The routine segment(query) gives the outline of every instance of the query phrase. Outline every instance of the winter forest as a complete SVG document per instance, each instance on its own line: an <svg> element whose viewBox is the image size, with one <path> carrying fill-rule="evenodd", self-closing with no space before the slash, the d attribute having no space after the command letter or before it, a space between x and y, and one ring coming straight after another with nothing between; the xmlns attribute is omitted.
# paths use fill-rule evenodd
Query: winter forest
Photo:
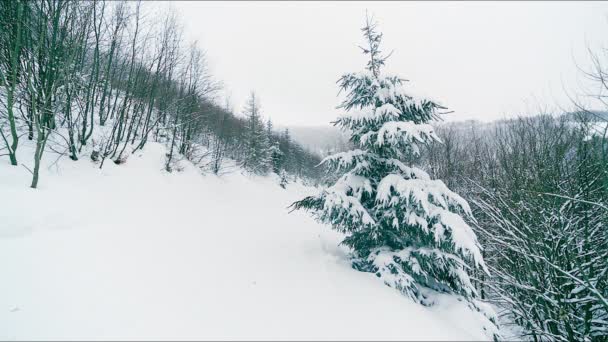
<svg viewBox="0 0 608 342"><path fill-rule="evenodd" d="M532 112L484 120L465 119L438 95L416 91L417 79L390 66L409 53L388 43L397 42L373 10L359 12L357 38L347 49L360 68L333 74L334 108L327 108L324 126L285 125L270 96L259 93L251 79L246 96L232 97L228 86L215 73L204 42L188 39L186 20L173 10L154 11L156 4L140 1L0 0L0 340L149 340L461 340L608 341L608 57L603 49L586 49L586 64L571 63L589 87L568 93L567 104L542 103ZM246 60L260 51L245 51L235 58ZM313 93L301 94L301 103L314 101Z"/></svg>

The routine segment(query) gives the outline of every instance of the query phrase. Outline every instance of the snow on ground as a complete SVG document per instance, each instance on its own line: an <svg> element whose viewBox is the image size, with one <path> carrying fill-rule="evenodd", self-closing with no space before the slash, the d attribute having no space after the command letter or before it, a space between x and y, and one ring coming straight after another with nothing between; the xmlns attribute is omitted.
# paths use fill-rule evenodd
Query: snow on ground
<svg viewBox="0 0 608 342"><path fill-rule="evenodd" d="M395 290L384 285L372 274L358 272L349 267L344 248L336 246L341 238L303 213L289 213L286 206L314 190L293 183L284 191L273 177L254 178L236 173L221 178L201 175L195 167L186 163L183 171L170 174L162 171L164 149L160 144L149 143L144 152L130 157L126 164L118 166L108 161L102 171L86 157L76 163L66 158L49 168L55 157L48 154L38 190L29 189L30 175L24 167L11 167L4 157L0 161L0 339L301 339L347 340L424 339L475 340L488 339L482 328L484 319L456 300L444 296L432 309L411 302Z"/></svg>

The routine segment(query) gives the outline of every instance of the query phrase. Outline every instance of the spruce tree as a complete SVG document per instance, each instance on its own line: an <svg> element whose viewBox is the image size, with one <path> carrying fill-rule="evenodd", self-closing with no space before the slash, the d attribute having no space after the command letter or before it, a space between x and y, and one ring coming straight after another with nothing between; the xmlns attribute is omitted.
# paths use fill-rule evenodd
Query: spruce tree
<svg viewBox="0 0 608 342"><path fill-rule="evenodd" d="M265 130L263 122L261 118L259 102L254 92L252 92L245 106L244 113L247 118L245 137L245 155L243 165L246 170L255 174L264 175L268 173L270 166L269 143Z"/></svg>
<svg viewBox="0 0 608 342"><path fill-rule="evenodd" d="M350 134L350 140L357 149L331 155L322 161L331 172L341 175L335 183L315 196L307 197L293 204L293 208L311 211L314 217L346 235L342 243L352 249L352 265L357 270L374 273L388 285L399 289L402 293L423 304L432 304L428 294L433 290L462 296L472 302L477 295L468 273L472 268L485 268L476 236L464 218L472 219L470 207L465 200L447 188L441 180L434 180L424 171L414 166L422 145L440 141L429 122L439 119L440 112L445 109L435 101L415 97L409 89L407 81L397 76L383 73L382 69L387 59L379 49L383 34L376 32L376 24L368 20L363 30L367 47L361 49L369 58L364 72L344 74L338 81L341 91L345 93L345 99L338 108L346 112L333 123Z"/></svg>
<svg viewBox="0 0 608 342"><path fill-rule="evenodd" d="M285 128L283 132L281 137L279 146L283 154L281 163L284 169L289 172L296 172L293 163L293 150L291 136L288 128Z"/></svg>
<svg viewBox="0 0 608 342"><path fill-rule="evenodd" d="M280 171L280 181L279 185L284 189L285 189L288 183L288 176L285 170L284 169Z"/></svg>
<svg viewBox="0 0 608 342"><path fill-rule="evenodd" d="M280 149L278 139L276 139L273 133L273 126L272 122L269 118L266 125L266 132L268 139L269 145L268 154L272 171L278 175L280 174L282 166L283 153Z"/></svg>

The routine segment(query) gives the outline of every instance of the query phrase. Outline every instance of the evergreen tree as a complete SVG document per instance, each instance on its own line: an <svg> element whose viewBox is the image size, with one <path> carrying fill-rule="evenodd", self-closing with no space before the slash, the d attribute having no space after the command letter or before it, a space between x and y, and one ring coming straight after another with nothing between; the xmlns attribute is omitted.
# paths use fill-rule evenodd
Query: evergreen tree
<svg viewBox="0 0 608 342"><path fill-rule="evenodd" d="M289 172L293 172L296 170L293 166L293 161L292 163L293 158L292 143L290 133L288 128L285 128L281 137L279 146L283 154L282 162L283 168Z"/></svg>
<svg viewBox="0 0 608 342"><path fill-rule="evenodd" d="M270 160L272 171L278 175L281 171L282 167L283 152L280 150L279 143L278 139L276 139L273 133L273 127L272 120L268 119L266 127L267 135L269 142L269 148L268 153Z"/></svg>
<svg viewBox="0 0 608 342"><path fill-rule="evenodd" d="M280 183L279 185L284 189L285 189L287 184L288 184L288 176L285 170L281 170L280 175Z"/></svg>
<svg viewBox="0 0 608 342"><path fill-rule="evenodd" d="M247 118L245 137L245 155L243 165L245 169L253 173L263 175L268 173L270 165L269 143L260 114L260 107L256 95L252 92L245 108L244 112Z"/></svg>
<svg viewBox="0 0 608 342"><path fill-rule="evenodd" d="M463 217L472 219L470 207L463 198L448 189L441 180L432 180L427 173L411 165L419 155L420 146L440 141L429 122L438 119L439 110L446 109L433 101L414 97L408 90L404 79L380 72L387 58L380 51L382 34L376 32L376 24L368 21L362 30L368 46L363 51L369 58L365 72L346 74L339 79L340 90L346 93L345 99L339 107L346 112L335 122L341 129L351 133L350 140L357 149L331 155L321 162L342 176L333 185L315 196L307 197L293 204L293 208L311 211L318 220L331 224L334 229L347 235L342 242L353 250L353 268L374 273L388 285L396 288L409 297L423 304L430 304L428 289L460 295L472 301L477 295L468 273L471 268L485 268L476 236Z"/></svg>

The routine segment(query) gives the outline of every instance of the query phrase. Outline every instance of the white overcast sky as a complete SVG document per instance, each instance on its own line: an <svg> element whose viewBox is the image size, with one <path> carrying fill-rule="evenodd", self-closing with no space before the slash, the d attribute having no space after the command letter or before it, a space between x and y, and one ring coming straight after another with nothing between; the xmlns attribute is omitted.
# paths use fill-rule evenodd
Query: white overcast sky
<svg viewBox="0 0 608 342"><path fill-rule="evenodd" d="M365 60L357 46L362 41L360 29L364 21L366 10L374 14L384 35L384 51L395 50L387 63L387 70L410 80L417 92L428 94L455 112L447 120L475 119L484 121L528 113L539 105L567 104L564 88L575 92L580 75L576 65L585 66L588 60L586 46L608 46L608 3L594 2L176 2L169 5L180 15L187 40L196 39L206 52L213 74L223 82L235 108L241 108L249 92L254 89L261 99L263 115L282 125L324 125L333 120L338 113L335 108L338 103L336 81L342 73L362 70Z"/></svg>

